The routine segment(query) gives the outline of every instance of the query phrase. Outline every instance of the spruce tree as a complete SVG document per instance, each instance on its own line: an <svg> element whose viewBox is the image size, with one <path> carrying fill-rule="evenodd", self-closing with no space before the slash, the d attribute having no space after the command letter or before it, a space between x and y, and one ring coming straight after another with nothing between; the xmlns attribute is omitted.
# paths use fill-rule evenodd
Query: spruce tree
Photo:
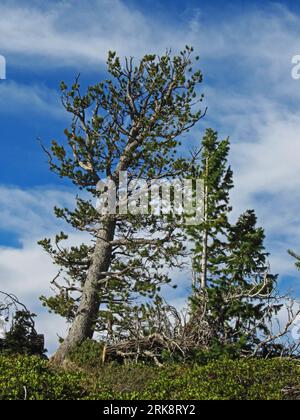
<svg viewBox="0 0 300 420"><path fill-rule="evenodd" d="M249 210L240 216L234 225L229 221L231 210L229 193L233 186L233 174L228 162L228 156L230 144L228 140L219 141L217 133L209 129L203 139L202 159L197 171L204 181L205 191L204 222L188 230L194 243L194 254L193 267L196 279L192 301L192 319L195 318L200 305L206 305L207 311L207 320L212 331L211 347L218 347L220 351L251 352L262 336L269 333L268 326L271 317L280 309L280 305L270 305L271 298L276 286L277 277L270 274L268 264L268 255L265 250L264 243L265 236L262 228L257 227L257 220L254 210Z"/></svg>
<svg viewBox="0 0 300 420"><path fill-rule="evenodd" d="M194 177L202 179L204 192L203 197L203 221L199 225L190 227L188 230L192 237L194 244L193 268L195 273L195 288L203 290L207 288L209 280L208 274L213 272L218 273L218 269L222 255L222 249L224 253L223 235L227 232L229 226L228 217L231 210L229 203L229 193L233 186L232 175L232 171L227 162L229 150L229 139L219 141L217 133L211 129L208 129L203 138L202 147L201 164L194 169Z"/></svg>

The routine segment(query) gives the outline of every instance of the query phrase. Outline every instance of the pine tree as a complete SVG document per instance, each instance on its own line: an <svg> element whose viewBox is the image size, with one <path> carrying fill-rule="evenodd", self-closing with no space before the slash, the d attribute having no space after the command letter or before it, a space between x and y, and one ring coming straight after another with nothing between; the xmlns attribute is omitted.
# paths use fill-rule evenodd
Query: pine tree
<svg viewBox="0 0 300 420"><path fill-rule="evenodd" d="M236 224L231 224L229 218L231 210L229 193L233 186L233 174L228 164L229 140L219 141L215 132L209 129L203 139L202 159L198 171L204 182L205 192L204 221L200 225L190 228L189 232L194 243L194 269L197 281L192 299L192 317L196 316L199 305L205 304L207 308L207 320L213 332L213 339L210 345L219 347L220 351L250 352L259 341L261 336L269 333L268 324L272 316L280 309L280 305L270 305L270 299L276 287L276 281L277 277L270 274L264 243L265 236L263 229L256 226L257 220L254 210L249 210L240 216Z"/></svg>
<svg viewBox="0 0 300 420"><path fill-rule="evenodd" d="M78 198L75 210L55 208L56 216L64 220L77 230L89 233L93 239L90 243L72 247L62 246L67 237L64 233L59 234L53 243L49 238L39 242L60 268L59 275L52 283L58 293L50 298L42 297L44 304L67 319L72 324L69 333L52 360L60 365L75 348L88 338L92 337L98 325L100 330L113 328L111 323L118 313L137 296L154 297L161 284L171 282L163 267L176 266L178 256L185 252L181 233L178 229L178 223L173 219L151 215L130 214L100 215L93 202L102 196L98 189L99 181L104 178L111 180L118 187L121 173L127 172L129 182L135 178L145 181L167 179L190 171L190 163L178 155L179 139L183 133L187 132L204 116L197 105L202 99L202 95L197 98L198 85L202 82L201 72L192 70L192 48L187 48L176 57L167 52L164 56L146 55L136 66L133 59L126 59L123 66L115 53L109 53L108 68L110 79L88 88L86 94L82 94L78 79L69 90L65 82L61 84L63 105L72 118L71 128L65 131L66 140L61 142L53 141L51 151L45 150L49 158L50 168L61 177L71 180L80 191L84 190L86 194Z"/></svg>

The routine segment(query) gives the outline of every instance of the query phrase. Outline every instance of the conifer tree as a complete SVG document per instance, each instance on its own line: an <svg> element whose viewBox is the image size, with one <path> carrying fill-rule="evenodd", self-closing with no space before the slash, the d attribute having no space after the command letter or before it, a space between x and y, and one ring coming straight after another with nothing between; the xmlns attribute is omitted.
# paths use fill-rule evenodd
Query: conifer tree
<svg viewBox="0 0 300 420"><path fill-rule="evenodd" d="M153 297L162 283L171 282L163 267L176 266L179 257L184 251L184 245L176 221L151 215L129 214L99 215L94 203L100 194L98 189L99 181L105 178L111 180L118 187L121 173L127 172L129 182L135 178L145 181L167 179L190 172L190 163L178 155L181 135L189 131L203 116L198 103L202 101L198 86L202 80L201 72L192 70L192 48L187 47L178 55L173 56L169 51L164 56L146 55L136 65L131 57L122 64L116 53L109 53L108 64L109 79L87 89L86 93L81 92L79 80L69 89L65 83L61 84L63 105L72 118L71 128L65 130L65 141L53 141L51 150L47 152L51 169L61 177L71 180L80 191L84 189L85 195L77 198L77 204L74 210L55 208L56 216L64 220L77 230L89 233L92 239L90 243L72 247L62 246L68 235L62 232L53 243L49 238L39 242L60 268L59 275L52 283L57 290L56 296L41 298L48 307L66 318L71 324L70 331L53 358L54 363L62 364L71 352L86 339L92 337L99 321L101 330L106 317L108 329L115 312L122 311L122 306L138 295Z"/></svg>
<svg viewBox="0 0 300 420"><path fill-rule="evenodd" d="M4 339L0 339L0 352L8 354L21 354L41 356L41 357L46 358L45 354L47 351L44 347L44 336L36 333L33 319L37 315L29 313L24 310L15 313L13 318L11 328L6 334Z"/></svg>
<svg viewBox="0 0 300 420"><path fill-rule="evenodd" d="M229 193L233 185L231 168L228 166L227 159L229 151L229 139L219 141L216 133L212 129L208 129L203 137L201 162L199 166L195 168L195 177L202 179L204 192L203 197L203 219L202 223L196 226L192 226L189 230L195 244L193 262L193 266L196 277L196 288L206 289L208 285L208 274L215 271L217 273L222 249L225 246L222 241L222 235L224 235L229 227L228 216L231 210L229 203Z"/></svg>
<svg viewBox="0 0 300 420"><path fill-rule="evenodd" d="M30 312L27 308L15 295L0 291L0 328L0 353L15 354L37 355L45 358L46 351L44 347L44 336L37 333L35 326L35 320L36 315ZM6 331L8 325L10 320L11 320L10 328Z"/></svg>
<svg viewBox="0 0 300 420"><path fill-rule="evenodd" d="M188 229L194 243L194 268L196 279L194 294L192 298L192 313L196 314L199 306L205 304L207 308L207 320L213 332L213 341L210 345L234 351L250 352L259 341L260 335L269 333L268 326L271 317L280 309L280 305L269 305L276 287L276 276L270 275L264 243L265 236L263 229L256 226L257 220L254 210L249 210L240 216L236 224L232 224L229 220L231 209L229 193L233 186L233 175L228 162L229 144L228 140L219 141L216 131L208 130L203 139L202 159L197 171L203 179L205 188L205 211L203 223Z"/></svg>

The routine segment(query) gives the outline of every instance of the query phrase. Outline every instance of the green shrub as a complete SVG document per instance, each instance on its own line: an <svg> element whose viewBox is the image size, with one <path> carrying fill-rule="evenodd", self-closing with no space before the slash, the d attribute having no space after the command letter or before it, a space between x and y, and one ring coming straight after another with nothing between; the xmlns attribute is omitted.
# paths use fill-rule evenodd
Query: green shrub
<svg viewBox="0 0 300 420"><path fill-rule="evenodd" d="M74 373L56 372L50 369L48 362L37 357L17 356L12 357L6 356L0 356L0 400L24 400L25 398L29 400L74 400L83 398L87 393L84 388L84 379L82 375L78 373Z"/></svg>
<svg viewBox="0 0 300 420"><path fill-rule="evenodd" d="M71 361L75 363L76 365L80 367L97 369L101 368L102 364L103 352L104 346L100 343L93 340L85 340L71 355Z"/></svg>
<svg viewBox="0 0 300 420"><path fill-rule="evenodd" d="M25 399L25 394L29 400L118 400L122 399L135 400L236 400L270 400L297 399L300 395L300 368L297 361L275 359L269 360L229 360L225 359L211 362L206 365L189 365L177 364L167 365L161 368L144 365L133 365L124 366L113 364L97 367L86 367L86 372L64 372L51 369L49 363L36 357L19 356L15 357L0 356L0 400L16 400ZM286 389L290 390L289 394L285 393Z"/></svg>
<svg viewBox="0 0 300 420"><path fill-rule="evenodd" d="M100 399L104 399L108 394L113 396L112 399L122 399L126 398L131 399L135 399L134 396L138 396L146 392L150 384L152 384L161 373L161 369L154 366L151 366L139 364L134 364L122 365L115 363L110 363L110 364L103 366L95 371L93 379L91 378L93 385L93 389L92 394L97 396Z"/></svg>
<svg viewBox="0 0 300 420"><path fill-rule="evenodd" d="M199 400L282 400L288 396L282 391L288 388L292 388L300 390L300 369L297 363L290 361L277 359L269 360L230 360L225 359L212 362L205 366L196 365L191 367L181 366L173 367L172 369L164 368L159 376L153 383L149 384L147 391L140 395L140 399L168 399L172 400L176 399Z"/></svg>
<svg viewBox="0 0 300 420"><path fill-rule="evenodd" d="M144 365L130 365L126 366L114 365L106 365L97 370L93 380L93 388L91 393L93 399L117 399L140 400L273 400L294 399L300 396L300 368L298 362L284 359L274 359L270 360L252 359L248 360L244 359L236 360L223 359L211 362L206 365L191 365L177 364L167 365L161 368ZM286 389L293 390L288 394L284 393Z"/></svg>

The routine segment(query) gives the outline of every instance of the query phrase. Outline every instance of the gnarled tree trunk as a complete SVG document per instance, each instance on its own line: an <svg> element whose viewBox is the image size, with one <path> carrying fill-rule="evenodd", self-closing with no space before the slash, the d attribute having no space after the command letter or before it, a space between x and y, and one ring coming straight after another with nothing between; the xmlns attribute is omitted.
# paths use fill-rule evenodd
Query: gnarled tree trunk
<svg viewBox="0 0 300 420"><path fill-rule="evenodd" d="M96 243L91 266L88 272L86 281L84 285L81 300L74 320L70 329L67 337L61 345L51 360L55 365L62 365L70 353L85 340L93 337L96 322L101 301L101 290L99 286L99 282L104 276L100 274L108 271L111 261L111 256L112 252L110 242L113 240L115 231L115 222L110 221L104 224L98 234L98 238Z"/></svg>

